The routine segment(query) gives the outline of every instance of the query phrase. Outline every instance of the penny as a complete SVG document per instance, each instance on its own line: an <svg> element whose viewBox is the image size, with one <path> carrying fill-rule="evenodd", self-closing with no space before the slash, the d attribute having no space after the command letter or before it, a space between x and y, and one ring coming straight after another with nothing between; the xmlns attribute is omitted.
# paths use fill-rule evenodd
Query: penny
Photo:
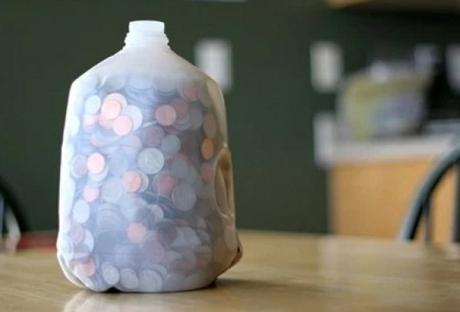
<svg viewBox="0 0 460 312"><path fill-rule="evenodd" d="M176 112L172 106L168 105L163 105L159 107L158 107L155 112L155 116L159 123L163 126L169 126L173 125L176 119Z"/></svg>
<svg viewBox="0 0 460 312"><path fill-rule="evenodd" d="M211 139L207 138L203 140L201 147L201 153L203 157L205 160L209 160L213 157L214 153L214 145Z"/></svg>

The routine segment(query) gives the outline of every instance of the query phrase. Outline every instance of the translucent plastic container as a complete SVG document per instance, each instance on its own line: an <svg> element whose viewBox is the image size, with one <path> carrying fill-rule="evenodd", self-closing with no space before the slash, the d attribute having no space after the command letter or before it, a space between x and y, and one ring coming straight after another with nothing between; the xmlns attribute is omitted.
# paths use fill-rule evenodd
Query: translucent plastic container
<svg viewBox="0 0 460 312"><path fill-rule="evenodd" d="M169 47L163 23L154 21L136 21L130 23L123 49L95 66L74 81L69 96L62 147L59 212L58 260L66 277L76 285L98 291L114 288L124 291L147 292L179 291L207 286L241 258L241 249L235 226L231 156L228 148L225 109L222 93L216 83L198 69L174 53Z"/></svg>

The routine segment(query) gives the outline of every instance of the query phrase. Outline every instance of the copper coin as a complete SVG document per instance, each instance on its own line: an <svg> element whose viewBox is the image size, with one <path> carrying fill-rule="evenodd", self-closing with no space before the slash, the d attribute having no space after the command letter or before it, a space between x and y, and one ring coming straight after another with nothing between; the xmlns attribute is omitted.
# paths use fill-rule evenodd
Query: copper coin
<svg viewBox="0 0 460 312"><path fill-rule="evenodd" d="M176 112L174 108L170 105L161 105L161 106L157 108L155 112L155 116L158 122L163 126L171 126L175 122L177 115L176 117Z"/></svg>
<svg viewBox="0 0 460 312"><path fill-rule="evenodd" d="M86 185L83 190L83 198L88 202L93 202L98 199L100 193L99 188L93 186L87 185Z"/></svg>
<svg viewBox="0 0 460 312"><path fill-rule="evenodd" d="M180 120L184 119L187 115L188 111L188 104L184 101L181 99L178 98L171 102L171 106L175 109L177 115L177 119Z"/></svg>
<svg viewBox="0 0 460 312"><path fill-rule="evenodd" d="M125 115L121 115L114 120L113 125L113 131L119 136L123 136L129 133L130 133L133 128L133 122L130 117L129 117Z"/></svg>
<svg viewBox="0 0 460 312"><path fill-rule="evenodd" d="M119 116L124 106L126 106L127 102L124 96L118 93L112 93L107 96L104 100L102 104L101 110L101 114L105 119L112 120Z"/></svg>
<svg viewBox="0 0 460 312"><path fill-rule="evenodd" d="M213 178L214 172L213 166L208 162L201 164L200 173L203 180L203 181L208 183L211 182L212 178Z"/></svg>
<svg viewBox="0 0 460 312"><path fill-rule="evenodd" d="M128 240L132 242L133 243L142 243L144 239L147 232L147 230L145 226L141 223L131 223L128 227L126 231L127 236Z"/></svg>
<svg viewBox="0 0 460 312"><path fill-rule="evenodd" d="M104 169L106 164L104 156L99 153L93 153L88 157L87 162L87 167L89 172L95 174L101 173Z"/></svg>
<svg viewBox="0 0 460 312"><path fill-rule="evenodd" d="M201 147L201 152L204 159L208 160L212 158L214 154L214 145L211 139L207 138L203 140Z"/></svg>
<svg viewBox="0 0 460 312"><path fill-rule="evenodd" d="M146 127L143 132L143 136L144 144L151 147L160 145L160 144L162 140L165 135L165 133L162 127L156 125L152 125L147 127Z"/></svg>
<svg viewBox="0 0 460 312"><path fill-rule="evenodd" d="M141 175L137 172L133 171L128 171L123 175L122 180L123 185L128 192L137 192L141 187L143 183Z"/></svg>

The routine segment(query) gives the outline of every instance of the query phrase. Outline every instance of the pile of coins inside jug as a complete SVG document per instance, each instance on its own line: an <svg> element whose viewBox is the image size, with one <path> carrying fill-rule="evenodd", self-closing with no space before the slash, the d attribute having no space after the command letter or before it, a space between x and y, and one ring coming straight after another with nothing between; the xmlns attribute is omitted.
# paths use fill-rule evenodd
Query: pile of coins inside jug
<svg viewBox="0 0 460 312"><path fill-rule="evenodd" d="M85 84L84 96L71 97L65 133L71 138L63 146L63 164L69 166L70 177L61 190L66 200L60 219L62 234L59 239L60 253L69 269L86 287L99 291L115 288L125 291L163 291L193 288L216 276L228 267L229 255L235 254L238 246L233 212L223 208L227 199L214 196L214 186L216 155L224 143L212 102L209 82L197 80L167 83L133 75L132 77L111 77L104 79L93 79L91 84Z"/></svg>

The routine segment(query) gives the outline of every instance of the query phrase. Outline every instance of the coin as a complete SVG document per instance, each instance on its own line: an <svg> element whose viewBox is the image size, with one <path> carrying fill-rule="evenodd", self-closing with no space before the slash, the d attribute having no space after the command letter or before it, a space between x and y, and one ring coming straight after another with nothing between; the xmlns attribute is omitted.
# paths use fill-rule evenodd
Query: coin
<svg viewBox="0 0 460 312"><path fill-rule="evenodd" d="M189 171L189 167L186 160L181 157L177 157L172 160L172 161L170 166L172 175L179 179L183 179L188 176Z"/></svg>
<svg viewBox="0 0 460 312"><path fill-rule="evenodd" d="M90 203L93 202L98 199L99 195L99 188L92 186L88 185L84 185L86 186L83 189L83 196L84 200Z"/></svg>
<svg viewBox="0 0 460 312"><path fill-rule="evenodd" d="M167 195L170 195L173 189L177 182L176 178L168 174L158 174L155 178L153 183L154 189L156 192Z"/></svg>
<svg viewBox="0 0 460 312"><path fill-rule="evenodd" d="M160 145L161 142L166 133L164 131L160 126L152 125L143 129L143 139L144 143L146 146L150 146L152 147Z"/></svg>
<svg viewBox="0 0 460 312"><path fill-rule="evenodd" d="M203 157L205 160L209 160L213 157L214 153L214 145L211 139L207 138L203 140L201 147L201 153Z"/></svg>
<svg viewBox="0 0 460 312"><path fill-rule="evenodd" d="M180 150L181 144L180 139L175 135L169 134L171 135L166 135L161 142L161 149L164 154L168 156L175 154Z"/></svg>
<svg viewBox="0 0 460 312"><path fill-rule="evenodd" d="M172 106L168 105L160 105L155 111L155 117L161 126L169 126L173 125L176 119L176 112Z"/></svg>
<svg viewBox="0 0 460 312"><path fill-rule="evenodd" d="M105 168L106 165L104 156L99 153L92 153L88 158L86 163L89 172L95 174L101 173Z"/></svg>
<svg viewBox="0 0 460 312"><path fill-rule="evenodd" d="M110 178L102 185L101 195L103 199L104 200L109 203L114 203L114 204L118 203L122 196L123 196L124 192L123 184L121 183L120 179L113 177L114 178Z"/></svg>
<svg viewBox="0 0 460 312"><path fill-rule="evenodd" d="M114 285L118 283L120 279L120 274L118 270L115 266L107 262L102 265L102 277L106 283L110 285Z"/></svg>
<svg viewBox="0 0 460 312"><path fill-rule="evenodd" d="M200 172L202 178L204 182L208 183L212 181L214 174L214 169L211 163L207 162L206 162L201 165Z"/></svg>
<svg viewBox="0 0 460 312"><path fill-rule="evenodd" d="M83 176L87 173L87 169L86 162L87 160L85 156L81 155L77 155L72 159L71 164L71 173L73 177L78 178L82 177Z"/></svg>
<svg viewBox="0 0 460 312"><path fill-rule="evenodd" d="M199 129L202 125L203 121L203 117L202 113L199 109L193 108L189 111L191 122L191 129L195 130Z"/></svg>
<svg viewBox="0 0 460 312"><path fill-rule="evenodd" d="M129 241L133 243L138 244L143 242L146 235L147 231L146 227L141 223L130 223L126 230L126 234Z"/></svg>
<svg viewBox="0 0 460 312"><path fill-rule="evenodd" d="M73 209L73 211L72 216L75 221L79 223L84 223L89 219L90 213L90 208L87 202L83 200L79 200L74 204Z"/></svg>
<svg viewBox="0 0 460 312"><path fill-rule="evenodd" d="M122 94L118 93L111 93L104 98L101 109L101 115L104 119L108 120L112 120L114 119L120 115L123 108L123 107L127 105L127 101L126 99Z"/></svg>
<svg viewBox="0 0 460 312"><path fill-rule="evenodd" d="M130 117L125 115L121 115L116 118L113 122L113 131L119 136L123 136L128 134L132 131L133 127L133 122Z"/></svg>
<svg viewBox="0 0 460 312"><path fill-rule="evenodd" d="M96 271L96 266L93 260L92 259L88 259L88 260L81 262L77 265L77 276L85 277L89 277L94 275Z"/></svg>
<svg viewBox="0 0 460 312"><path fill-rule="evenodd" d="M143 115L141 111L137 106L133 105L127 105L123 110L123 114L129 116L132 121L132 127L133 131L135 131L141 127L143 120Z"/></svg>
<svg viewBox="0 0 460 312"><path fill-rule="evenodd" d="M139 288L141 291L148 292L156 292L161 290L162 288L163 281L161 275L157 272L153 270L142 270L139 274Z"/></svg>
<svg viewBox="0 0 460 312"><path fill-rule="evenodd" d="M136 192L141 188L142 184L142 178L138 172L134 171L128 171L123 174L122 181L124 188L129 192Z"/></svg>
<svg viewBox="0 0 460 312"><path fill-rule="evenodd" d="M98 113L101 106L101 100L98 95L93 95L89 97L88 97L85 102L85 113L91 115L96 114Z"/></svg>
<svg viewBox="0 0 460 312"><path fill-rule="evenodd" d="M123 287L127 289L132 290L138 288L139 282L138 278L135 271L131 269L127 268L120 270L120 282Z"/></svg>
<svg viewBox="0 0 460 312"><path fill-rule="evenodd" d="M188 112L189 106L186 102L179 98L177 98L173 100L170 105L175 109L177 117L177 120L183 120L187 115L188 117Z"/></svg>
<svg viewBox="0 0 460 312"><path fill-rule="evenodd" d="M142 150L139 154L137 158L137 164L139 168L147 174L154 174L159 172L163 168L164 164L164 158L162 153L158 149L154 148L147 148Z"/></svg>
<svg viewBox="0 0 460 312"><path fill-rule="evenodd" d="M172 193L172 198L173 202L177 208L178 209L182 211L186 211L191 210L194 206L196 202L197 198L195 193L192 187L185 183L179 183L174 189Z"/></svg>

